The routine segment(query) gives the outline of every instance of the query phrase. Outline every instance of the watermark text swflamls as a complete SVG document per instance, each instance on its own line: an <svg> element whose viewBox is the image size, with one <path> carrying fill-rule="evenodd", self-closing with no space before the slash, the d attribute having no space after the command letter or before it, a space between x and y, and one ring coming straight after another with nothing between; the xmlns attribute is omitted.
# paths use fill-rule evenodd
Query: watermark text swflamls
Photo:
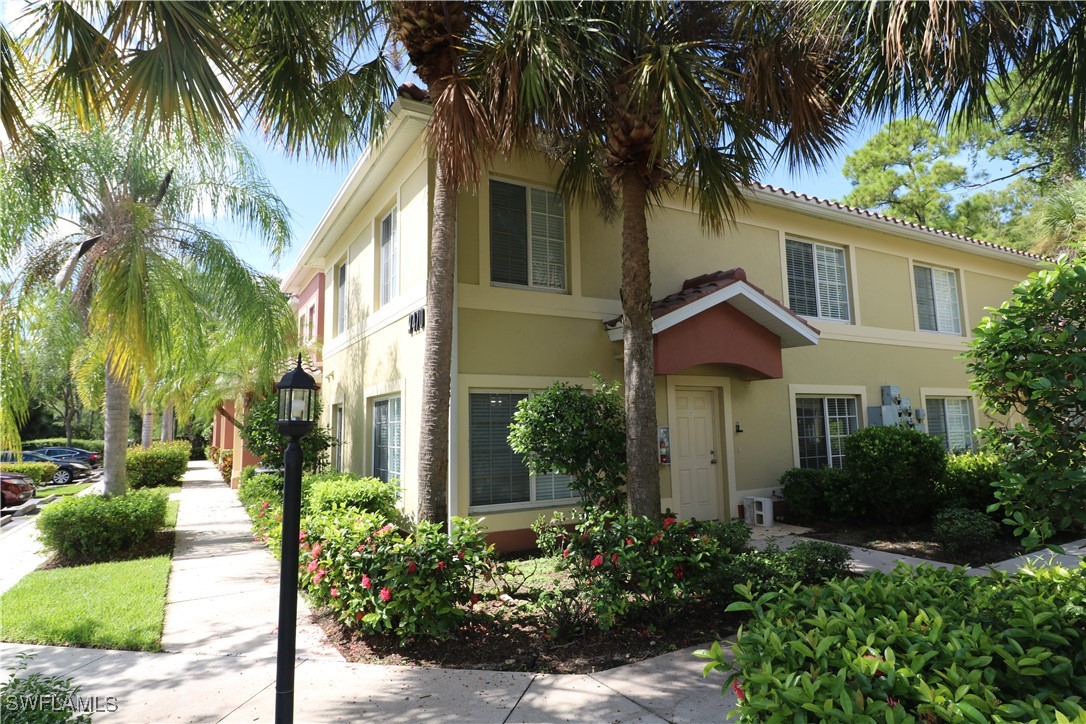
<svg viewBox="0 0 1086 724"><path fill-rule="evenodd" d="M31 711L40 712L70 712L79 714L86 713L110 713L118 711L118 698L114 696L99 697L63 696L48 694L21 694L4 696L4 709L8 711L16 710L27 712Z"/></svg>

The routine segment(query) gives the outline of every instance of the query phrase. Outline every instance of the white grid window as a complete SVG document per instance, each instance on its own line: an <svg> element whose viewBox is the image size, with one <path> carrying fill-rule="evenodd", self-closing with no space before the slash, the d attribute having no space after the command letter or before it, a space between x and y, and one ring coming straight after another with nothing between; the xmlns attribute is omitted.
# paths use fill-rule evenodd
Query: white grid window
<svg viewBox="0 0 1086 724"><path fill-rule="evenodd" d="M955 272L942 269L920 266L914 266L914 274L919 326L921 330L961 335L961 326L959 296Z"/></svg>
<svg viewBox="0 0 1086 724"><path fill-rule="evenodd" d="M566 253L564 203L561 196L548 190L492 180L490 186L491 256L491 283L561 291L566 290Z"/></svg>
<svg viewBox="0 0 1086 724"><path fill-rule="evenodd" d="M381 221L380 232L380 304L384 305L397 296L398 292L399 250L399 241L395 208Z"/></svg>
<svg viewBox="0 0 1086 724"><path fill-rule="evenodd" d="M347 295L347 279L348 265L346 261L336 267L335 275L336 283L336 298L337 302L336 313L336 328L337 334L345 332L347 327L347 316L348 312Z"/></svg>
<svg viewBox="0 0 1086 724"><path fill-rule="evenodd" d="M374 450L373 463L373 476L387 482L399 484L402 473L402 412L401 399L399 396L375 401L373 411Z"/></svg>
<svg viewBox="0 0 1086 724"><path fill-rule="evenodd" d="M523 393L482 392L469 394L470 437L470 503L472 507L496 505L508 505L574 499L577 494L569 488L570 476L555 473L531 475L519 455L512 451L508 443L509 429L518 402L529 395Z"/></svg>
<svg viewBox="0 0 1086 724"><path fill-rule="evenodd" d="M343 471L344 418L343 405L338 404L333 406L332 414L333 422L333 433L334 437L333 446L333 467L338 473Z"/></svg>
<svg viewBox="0 0 1086 724"><path fill-rule="evenodd" d="M823 397L805 396L796 398L796 417L799 448L799 466L805 468L842 467L844 462L844 440L858 429L857 404L854 397Z"/></svg>
<svg viewBox="0 0 1086 724"><path fill-rule="evenodd" d="M951 398L926 398L927 410L928 432L942 440L948 451L953 452L971 451L973 447L973 428L970 402L968 398Z"/></svg>
<svg viewBox="0 0 1086 724"><path fill-rule="evenodd" d="M798 314L825 319L848 321L850 317L846 258L844 249L788 239L786 243L786 264L790 308Z"/></svg>

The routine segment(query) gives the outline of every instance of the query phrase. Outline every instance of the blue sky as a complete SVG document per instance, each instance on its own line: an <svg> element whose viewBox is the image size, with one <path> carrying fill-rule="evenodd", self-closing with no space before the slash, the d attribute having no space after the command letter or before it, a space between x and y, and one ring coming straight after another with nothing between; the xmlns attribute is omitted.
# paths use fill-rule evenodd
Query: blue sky
<svg viewBox="0 0 1086 724"><path fill-rule="evenodd" d="M241 239L236 245L239 254L258 270L283 275L291 266L299 251L309 238L345 179L358 154L349 162L334 164L314 160L286 158L280 151L269 148L250 135L247 142L263 163L265 174L292 212L294 224L294 242L275 270L267 254L256 241ZM849 137L839 151L827 159L818 171L800 170L792 174L783 163L760 179L764 183L829 199L840 199L852 188L839 171L847 154L862 145L878 126L861 128ZM236 233L222 228L220 232L229 237Z"/></svg>

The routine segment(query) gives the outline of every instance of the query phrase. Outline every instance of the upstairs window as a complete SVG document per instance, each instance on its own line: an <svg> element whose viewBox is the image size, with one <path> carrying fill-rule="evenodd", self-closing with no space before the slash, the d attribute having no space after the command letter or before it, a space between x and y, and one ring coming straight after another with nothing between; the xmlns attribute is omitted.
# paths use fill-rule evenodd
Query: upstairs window
<svg viewBox="0 0 1086 724"><path fill-rule="evenodd" d="M799 466L805 468L842 467L844 463L844 442L847 437L858 429L857 404L855 397L823 397L805 396L796 398L796 416L799 453Z"/></svg>
<svg viewBox="0 0 1086 724"><path fill-rule="evenodd" d="M961 335L959 295L955 272L947 270L922 266L914 266L914 274L919 326L921 330Z"/></svg>
<svg viewBox="0 0 1086 724"><path fill-rule="evenodd" d="M566 253L564 203L560 195L547 190L499 181L490 180L490 232L491 282L500 285L511 285L557 291L566 291Z"/></svg>
<svg viewBox="0 0 1086 724"><path fill-rule="evenodd" d="M380 304L384 305L397 296L398 292L399 248L395 208L381 221L380 232Z"/></svg>
<svg viewBox="0 0 1086 724"><path fill-rule="evenodd" d="M333 405L332 414L333 433L332 454L332 464L335 471L340 472L344 471L343 447L344 443L344 413L342 404Z"/></svg>
<svg viewBox="0 0 1086 724"><path fill-rule="evenodd" d="M850 321L846 258L844 249L788 239L786 243L786 261L788 284L789 306L796 314L824 319Z"/></svg>
<svg viewBox="0 0 1086 724"><path fill-rule="evenodd" d="M347 312L348 308L347 299L347 276L348 266L346 260L341 264L337 265L335 270L336 290L336 331L339 335L347 330Z"/></svg>
<svg viewBox="0 0 1086 724"><path fill-rule="evenodd" d="M308 310L308 339L311 340L317 336L316 325L316 305L311 305Z"/></svg>
<svg viewBox="0 0 1086 724"><path fill-rule="evenodd" d="M973 450L972 432L973 428L969 398L926 398L928 433L941 439L948 451L954 453Z"/></svg>

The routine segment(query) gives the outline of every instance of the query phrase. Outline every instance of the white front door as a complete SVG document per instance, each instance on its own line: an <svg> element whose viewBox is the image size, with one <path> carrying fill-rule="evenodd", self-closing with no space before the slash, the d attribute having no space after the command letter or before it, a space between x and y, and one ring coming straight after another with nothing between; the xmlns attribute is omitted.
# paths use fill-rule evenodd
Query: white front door
<svg viewBox="0 0 1086 724"><path fill-rule="evenodd" d="M676 389L676 417L672 436L673 454L673 483L677 488L680 516L684 519L696 518L700 520L716 519L720 517L719 502L720 478L718 461L723 457L719 453L714 399L712 391Z"/></svg>

